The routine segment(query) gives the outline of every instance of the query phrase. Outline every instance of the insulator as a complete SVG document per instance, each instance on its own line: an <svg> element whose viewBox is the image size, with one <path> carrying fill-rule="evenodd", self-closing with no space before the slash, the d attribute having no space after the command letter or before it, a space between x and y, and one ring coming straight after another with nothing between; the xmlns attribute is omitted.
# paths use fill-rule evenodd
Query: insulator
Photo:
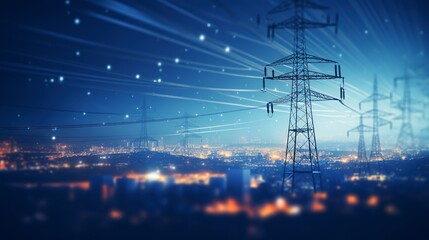
<svg viewBox="0 0 429 240"><path fill-rule="evenodd" d="M270 118L273 116L273 111L274 113L273 108L273 104L274 103L271 102L267 103L267 113Z"/></svg>
<svg viewBox="0 0 429 240"><path fill-rule="evenodd" d="M343 95L341 94L343 94L342 89L342 87L340 87L340 99L343 99Z"/></svg>
<svg viewBox="0 0 429 240"><path fill-rule="evenodd" d="M272 78L276 77L275 76L274 70L272 70Z"/></svg>
<svg viewBox="0 0 429 240"><path fill-rule="evenodd" d="M265 66L264 68L264 76L268 75L267 74L267 70Z"/></svg>
<svg viewBox="0 0 429 240"><path fill-rule="evenodd" d="M346 96L345 89L343 87L343 100L345 100Z"/></svg>
<svg viewBox="0 0 429 240"><path fill-rule="evenodd" d="M341 68L339 64L338 66L338 72L340 79L341 77Z"/></svg>
<svg viewBox="0 0 429 240"><path fill-rule="evenodd" d="M264 78L263 76L263 88L265 91L266 85L265 76Z"/></svg>
<svg viewBox="0 0 429 240"><path fill-rule="evenodd" d="M335 65L335 77L338 77L337 70L337 65Z"/></svg>

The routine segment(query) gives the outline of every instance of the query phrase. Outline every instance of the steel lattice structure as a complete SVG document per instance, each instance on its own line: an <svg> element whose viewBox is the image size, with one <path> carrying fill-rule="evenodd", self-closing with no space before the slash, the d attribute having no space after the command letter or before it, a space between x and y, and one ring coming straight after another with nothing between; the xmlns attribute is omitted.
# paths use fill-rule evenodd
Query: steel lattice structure
<svg viewBox="0 0 429 240"><path fill-rule="evenodd" d="M154 144L158 145L158 141L157 140L153 138L148 136L147 123L146 124L147 117L147 113L146 98L144 95L141 108L141 118L142 124L141 122L140 136L139 138L135 140L138 144L138 148L142 150L149 150L151 145L151 143L156 143Z"/></svg>
<svg viewBox="0 0 429 240"><path fill-rule="evenodd" d="M377 76L375 76L373 84L373 91L372 95L363 100L359 104L359 108L361 109L363 103L367 103L369 102L373 104L373 108L363 113L364 117L373 119L373 124L372 129L373 127L372 143L371 152L369 157L370 161L378 161L378 171L381 172L380 162L384 164L384 160L381 148L379 132L379 128L386 125L390 125L390 128L392 128L392 122L387 120L382 117L392 116L393 114L380 110L379 111L378 103L379 101L386 100L390 99L390 97L379 93L378 90L378 83Z"/></svg>
<svg viewBox="0 0 429 240"><path fill-rule="evenodd" d="M338 21L338 14L334 23L330 22L329 16L326 22L319 22L307 19L304 12L308 9L317 10L327 10L328 8L308 0L293 0L282 2L268 13L271 17L272 15L287 12L293 12L293 16L281 22L271 22L268 26L268 38L274 38L276 29L289 29L293 31L294 35L294 49L291 55L267 65L264 70L263 85L265 91L265 80L272 80L291 81L291 93L288 95L267 103L267 111L269 115L273 115L273 105L290 102L290 114L287 139L283 178L281 191L284 192L286 184L289 188L294 194L297 182L303 185L300 189L307 188L311 188L315 191L322 190L321 174L319 160L312 109L312 101L322 101L335 100L340 101L345 98L344 79L341 75L341 69L337 62L308 54L306 48L305 30L315 28L334 27L337 33ZM331 79L342 79L340 90L340 99L310 89L310 81L319 80L328 80ZM316 64L321 63L335 64L335 75L332 75L309 70L309 64ZM292 69L290 72L280 72L279 67L288 67ZM271 76L267 76L267 70L271 70ZM277 71L281 73L276 76Z"/></svg>
<svg viewBox="0 0 429 240"><path fill-rule="evenodd" d="M363 116L361 113L360 118L360 122L358 126L348 131L347 134L348 138L351 132L357 132L359 133L358 152L357 158L358 164L358 172L360 176L364 173L370 174L370 166L366 151L365 141L364 134L366 132L372 132L373 128L363 124Z"/></svg>
<svg viewBox="0 0 429 240"><path fill-rule="evenodd" d="M412 125L412 113L422 113L423 115L423 110L416 108L416 105L423 103L411 98L411 81L417 79L424 79L426 75L416 74L417 73L411 74L410 71L412 69L406 69L404 76L396 77L394 80L394 88L396 89L398 85L398 82L403 82L403 92L402 97L398 102L393 102L393 106L401 111L401 115L397 119L401 119L401 126L397 141L397 149L399 149L403 152L409 150L415 150L415 142Z"/></svg>
<svg viewBox="0 0 429 240"><path fill-rule="evenodd" d="M182 129L178 131L182 136L182 138L180 141L180 145L182 145L184 152L185 155L189 155L189 138L202 138L201 136L194 133L190 128L193 127L197 127L196 125L192 124L189 120L190 117L188 113L185 113L184 115L185 119L183 123L177 127L179 127Z"/></svg>

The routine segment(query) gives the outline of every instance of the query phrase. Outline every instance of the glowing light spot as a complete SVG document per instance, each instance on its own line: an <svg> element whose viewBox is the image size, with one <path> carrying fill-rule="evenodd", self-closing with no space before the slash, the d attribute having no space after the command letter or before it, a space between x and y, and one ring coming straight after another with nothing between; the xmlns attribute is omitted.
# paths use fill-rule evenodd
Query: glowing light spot
<svg viewBox="0 0 429 240"><path fill-rule="evenodd" d="M90 90L89 92L88 90L87 95L90 96L91 94Z"/></svg>
<svg viewBox="0 0 429 240"><path fill-rule="evenodd" d="M150 181L155 181L160 179L160 175L158 171L156 172L154 172L147 174L147 179Z"/></svg>
<svg viewBox="0 0 429 240"><path fill-rule="evenodd" d="M77 25L81 24L80 23L80 19L79 18L75 18L74 20L74 24Z"/></svg>
<svg viewBox="0 0 429 240"><path fill-rule="evenodd" d="M368 205L366 206L373 207L377 206L379 202L379 198L375 195L371 195L368 199L366 203Z"/></svg>
<svg viewBox="0 0 429 240"><path fill-rule="evenodd" d="M80 51L76 51L75 55L76 53L76 56L80 56Z"/></svg>
<svg viewBox="0 0 429 240"><path fill-rule="evenodd" d="M124 216L123 215L122 211L113 209L113 210L110 211L109 216L112 219L120 219Z"/></svg>
<svg viewBox="0 0 429 240"><path fill-rule="evenodd" d="M227 53L229 53L231 49L230 48L228 45L227 47L225 47L224 51Z"/></svg>
<svg viewBox="0 0 429 240"><path fill-rule="evenodd" d="M129 118L129 114L126 114L125 117L127 120Z"/></svg>
<svg viewBox="0 0 429 240"><path fill-rule="evenodd" d="M354 194L348 194L346 197L346 201L348 205L353 205L353 206L358 204L359 202L358 196Z"/></svg>
<svg viewBox="0 0 429 240"><path fill-rule="evenodd" d="M64 77L62 76L60 76L59 79L60 82L63 82L64 81Z"/></svg>
<svg viewBox="0 0 429 240"><path fill-rule="evenodd" d="M106 68L107 70L111 70L111 65L107 65Z"/></svg>
<svg viewBox="0 0 429 240"><path fill-rule="evenodd" d="M157 65L159 67L163 66L162 65L162 62L158 62Z"/></svg>
<svg viewBox="0 0 429 240"><path fill-rule="evenodd" d="M370 32L368 30L364 30L364 34L368 35L367 34Z"/></svg>
<svg viewBox="0 0 429 240"><path fill-rule="evenodd" d="M180 61L180 59L179 58L175 58L174 62L177 63L181 62Z"/></svg>
<svg viewBox="0 0 429 240"><path fill-rule="evenodd" d="M138 74L136 74L135 77L136 79L140 79L140 75Z"/></svg>
<svg viewBox="0 0 429 240"><path fill-rule="evenodd" d="M56 140L56 136L52 136L52 140Z"/></svg>
<svg viewBox="0 0 429 240"><path fill-rule="evenodd" d="M200 33L199 39L200 41L204 41L205 39L205 35L201 34Z"/></svg>

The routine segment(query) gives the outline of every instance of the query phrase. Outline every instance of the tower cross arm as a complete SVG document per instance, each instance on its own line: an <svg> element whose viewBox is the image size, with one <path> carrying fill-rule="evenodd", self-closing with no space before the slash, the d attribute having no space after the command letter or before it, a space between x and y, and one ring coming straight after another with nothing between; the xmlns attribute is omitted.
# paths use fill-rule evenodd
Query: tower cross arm
<svg viewBox="0 0 429 240"><path fill-rule="evenodd" d="M378 118L378 124L381 128L381 126L390 125L388 126L392 127L392 122L384 119L382 118Z"/></svg>
<svg viewBox="0 0 429 240"><path fill-rule="evenodd" d="M268 67L281 66L293 65L293 62L296 56L294 55L296 54L292 54L288 56L278 60L272 63L267 65ZM330 63L337 64L338 62L320 57L307 54L306 57L307 63L311 64L320 63Z"/></svg>
<svg viewBox="0 0 429 240"><path fill-rule="evenodd" d="M340 101L340 99L327 95L323 93L318 92L313 90L310 90L310 94L312 102L313 101Z"/></svg>
<svg viewBox="0 0 429 240"><path fill-rule="evenodd" d="M371 118L375 116L383 117L387 117L395 115L393 113L385 112L386 111L376 110L372 109L367 111L362 114L363 116L363 117L367 118Z"/></svg>

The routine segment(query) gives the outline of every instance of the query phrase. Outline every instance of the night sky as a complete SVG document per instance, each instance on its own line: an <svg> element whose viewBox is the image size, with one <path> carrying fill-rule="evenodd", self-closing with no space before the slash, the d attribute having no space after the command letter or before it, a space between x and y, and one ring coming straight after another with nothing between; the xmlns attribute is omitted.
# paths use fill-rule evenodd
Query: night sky
<svg viewBox="0 0 429 240"><path fill-rule="evenodd" d="M289 54L292 49L292 31L278 31L273 42L266 38L266 13L281 1L273 0L178 0L110 1L104 0L82 1L75 0L41 1L7 0L0 3L1 14L0 63L1 78L0 97L0 130L2 139L15 138L18 142L34 144L68 143L103 144L135 139L140 135L140 124L125 124L141 120L142 101L145 95L147 108L149 135L175 145L181 136L179 132L183 119L164 121L158 119L182 117L187 113L192 117L193 131L203 137L202 142L212 145L227 144L253 144L266 143L283 146L286 137L289 106L276 106L273 118L268 118L265 108L251 109L265 104L277 97L261 91L264 66ZM346 83L346 104L357 111L359 102L371 93L373 78L377 75L380 92L397 99L401 96L401 84L394 90L393 77L402 75L406 66L427 70L428 62L427 52L429 32L426 1L410 0L322 0L318 3L331 7L329 12L310 12L310 17L324 21L329 14L332 19L337 12L340 16L339 30L336 36L333 27L306 31L308 53L340 62ZM323 145L345 142L355 144L358 136L353 134L348 139L346 131L358 125L358 114L336 102L323 102L313 104L317 139ZM390 106L390 101L379 103L382 109L397 115L388 118L394 122L392 131L387 125L380 130L382 146L394 146L401 122L393 120L400 112ZM339 97L339 81L312 82L313 89ZM413 99L428 102L421 90L429 86L422 80L415 80L412 89ZM281 96L290 91L289 82L268 82L267 87ZM416 114L413 120L415 136L428 125L422 114ZM330 66L319 70L332 74L334 69ZM116 122L123 122L118 126L101 126ZM255 20L258 14L262 17L259 27ZM244 109L243 111L220 114L234 109ZM198 115L217 113L209 116L197 117ZM93 124L99 126L87 127L83 124ZM371 109L367 103L363 110ZM421 103L417 108L425 111Z"/></svg>

